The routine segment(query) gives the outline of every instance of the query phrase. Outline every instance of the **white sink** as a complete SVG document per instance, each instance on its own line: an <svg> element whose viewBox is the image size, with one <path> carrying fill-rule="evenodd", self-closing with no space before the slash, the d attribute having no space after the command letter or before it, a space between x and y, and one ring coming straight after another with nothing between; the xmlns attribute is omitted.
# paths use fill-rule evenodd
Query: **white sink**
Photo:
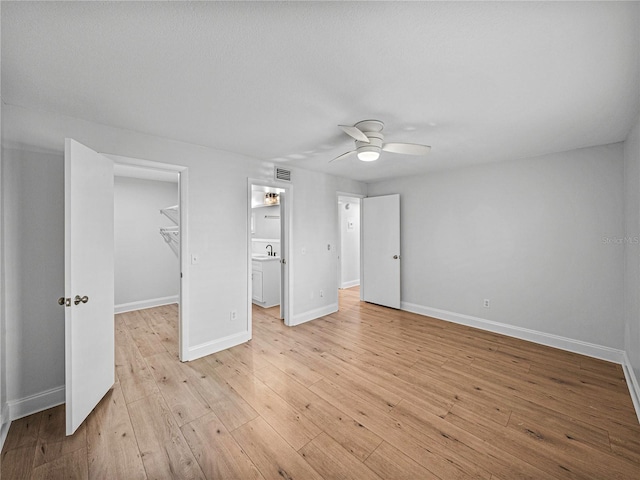
<svg viewBox="0 0 640 480"><path fill-rule="evenodd" d="M272 256L270 256L267 254L259 254L253 253L252 255L252 259L260 260L271 259L275 259L280 258L276 255Z"/></svg>

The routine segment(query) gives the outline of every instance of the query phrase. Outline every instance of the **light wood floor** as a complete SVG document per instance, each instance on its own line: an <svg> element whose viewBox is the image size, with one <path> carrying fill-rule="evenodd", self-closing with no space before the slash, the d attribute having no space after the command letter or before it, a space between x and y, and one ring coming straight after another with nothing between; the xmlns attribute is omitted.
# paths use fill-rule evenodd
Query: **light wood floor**
<svg viewBox="0 0 640 480"><path fill-rule="evenodd" d="M395 479L600 479L640 479L640 429L620 366L424 317L359 302L357 288L341 292L341 312L294 328L284 327L276 317L277 309L254 308L253 341L187 364L177 361L176 306L166 306L116 316L116 384L73 437L65 437L63 405L13 422L2 455L2 478L181 479Z"/></svg>

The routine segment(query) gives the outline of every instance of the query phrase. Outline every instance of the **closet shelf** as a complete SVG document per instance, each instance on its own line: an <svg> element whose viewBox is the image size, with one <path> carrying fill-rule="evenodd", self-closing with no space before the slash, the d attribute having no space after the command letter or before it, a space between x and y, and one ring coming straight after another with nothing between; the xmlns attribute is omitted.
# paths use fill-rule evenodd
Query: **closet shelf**
<svg viewBox="0 0 640 480"><path fill-rule="evenodd" d="M174 226L160 227L159 232L165 241L174 252L177 255L179 255L180 235L179 220L180 218L178 205L175 205L160 209L160 214L164 215L168 218L175 224Z"/></svg>
<svg viewBox="0 0 640 480"><path fill-rule="evenodd" d="M167 243L172 243L179 244L179 229L176 225L175 227L159 227L159 231L162 236Z"/></svg>
<svg viewBox="0 0 640 480"><path fill-rule="evenodd" d="M160 208L160 213L164 215L172 221L175 225L179 225L179 208L178 204L173 206L168 207L161 209Z"/></svg>

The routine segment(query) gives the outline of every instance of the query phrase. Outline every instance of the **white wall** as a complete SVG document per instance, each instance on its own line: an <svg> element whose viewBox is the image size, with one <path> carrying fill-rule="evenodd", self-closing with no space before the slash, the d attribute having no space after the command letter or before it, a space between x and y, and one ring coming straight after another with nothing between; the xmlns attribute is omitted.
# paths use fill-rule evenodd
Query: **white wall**
<svg viewBox="0 0 640 480"><path fill-rule="evenodd" d="M339 241L338 224L338 212L336 206L336 191L356 193L349 181L336 177L320 175L314 172L303 170L295 170L295 188L293 194L293 212L292 216L293 232L291 257L296 267L291 281L294 286L294 314L291 322L296 324L318 315L323 315L336 311L338 307L337 288L337 246ZM306 272L302 276L297 272ZM321 290L324 296L320 297Z"/></svg>
<svg viewBox="0 0 640 480"><path fill-rule="evenodd" d="M349 288L360 284L360 198L339 196L339 221L341 238L340 253L340 267L341 269L340 276L341 281L340 288ZM349 209L344 208L348 203Z"/></svg>
<svg viewBox="0 0 640 480"><path fill-rule="evenodd" d="M443 317L482 319L615 349L623 349L623 313L622 306L624 246L617 242L623 235L623 144L614 144L520 160L447 171L369 185L369 196L397 193L401 194L402 307ZM483 299L490 299L490 308L483 308Z"/></svg>
<svg viewBox="0 0 640 480"><path fill-rule="evenodd" d="M625 283L624 313L625 323L624 347L635 374L635 378L640 380L640 242L640 116L635 125L629 133L624 145L625 189Z"/></svg>
<svg viewBox="0 0 640 480"><path fill-rule="evenodd" d="M200 264L188 266L190 316L187 355L193 357L248 340L247 178L273 179L273 164L230 153L105 126L74 118L5 105L3 111L3 140L8 153L3 161L9 174L3 178L7 232L13 232L5 247L6 283L12 286L12 293L7 292L7 396L11 404L11 412L28 412L32 403L29 395L46 393L37 399L42 403L60 395L60 389L47 397L46 389L64 385L64 311L54 302L64 291L63 180L63 146L65 137L71 137L99 152L183 165L189 168L189 242L187 254L197 253ZM337 306L335 262L327 262L326 242L336 245L337 233L336 191L365 194L365 184L304 170L293 170L292 175L294 185L291 270L295 286L292 301L292 315L300 321ZM320 288L335 293L309 299L309 292ZM238 311L237 321L229 321L230 310ZM300 245L306 245L307 255L300 256Z"/></svg>
<svg viewBox="0 0 640 480"><path fill-rule="evenodd" d="M57 389L64 384L64 308L57 304L57 299L64 295L64 226L63 157L59 155L5 149L3 159L3 186L5 250L4 255L5 271L7 390L7 398L9 402ZM8 123L5 116L4 127Z"/></svg>
<svg viewBox="0 0 640 480"><path fill-rule="evenodd" d="M176 226L169 218L159 213L159 209L178 204L178 184L174 183L116 176L114 183L115 289L115 302L117 311L129 310L148 307L177 301L179 290L179 258L159 233L159 227Z"/></svg>

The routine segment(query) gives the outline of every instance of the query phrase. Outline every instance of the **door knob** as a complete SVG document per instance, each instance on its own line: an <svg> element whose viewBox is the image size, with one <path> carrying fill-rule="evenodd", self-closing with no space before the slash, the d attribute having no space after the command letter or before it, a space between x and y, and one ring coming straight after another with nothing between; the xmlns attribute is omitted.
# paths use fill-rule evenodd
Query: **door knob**
<svg viewBox="0 0 640 480"><path fill-rule="evenodd" d="M283 258L279 261L283 264L286 264L286 259Z"/></svg>
<svg viewBox="0 0 640 480"><path fill-rule="evenodd" d="M58 300L58 304L62 306L66 306L69 307L71 303L71 299L70 298L60 297Z"/></svg>
<svg viewBox="0 0 640 480"><path fill-rule="evenodd" d="M394 254L393 259L399 259L399 255L395 255Z"/></svg>
<svg viewBox="0 0 640 480"><path fill-rule="evenodd" d="M74 299L74 304L77 305L82 302L83 303L87 303L89 299L88 296L85 296L81 297L78 295L76 295Z"/></svg>

